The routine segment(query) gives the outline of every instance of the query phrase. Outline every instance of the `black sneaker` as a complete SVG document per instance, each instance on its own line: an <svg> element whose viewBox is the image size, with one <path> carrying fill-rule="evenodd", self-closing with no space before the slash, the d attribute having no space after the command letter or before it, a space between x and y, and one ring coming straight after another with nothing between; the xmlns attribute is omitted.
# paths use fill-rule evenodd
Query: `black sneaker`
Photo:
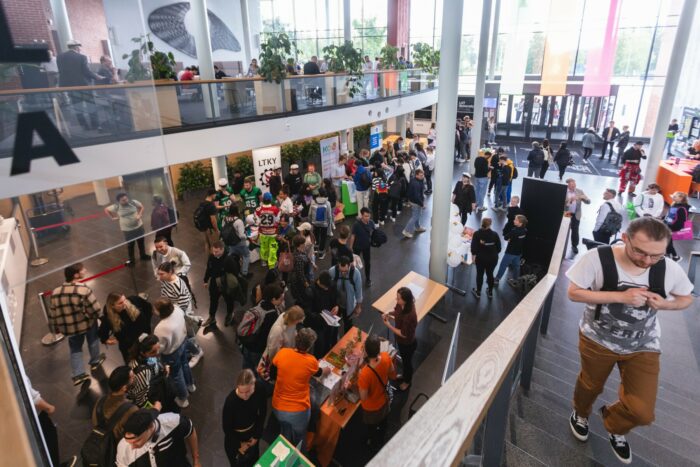
<svg viewBox="0 0 700 467"><path fill-rule="evenodd" d="M487 289L487 297L488 299L492 299L493 297L493 291L491 289Z"/></svg>
<svg viewBox="0 0 700 467"><path fill-rule="evenodd" d="M105 360L106 358L105 354L104 353L99 355L98 360L95 362L90 364L91 371L95 371L99 369Z"/></svg>
<svg viewBox="0 0 700 467"><path fill-rule="evenodd" d="M214 324L215 326L216 322L215 317L211 317L211 316L201 325L206 328Z"/></svg>
<svg viewBox="0 0 700 467"><path fill-rule="evenodd" d="M575 410L571 414L569 422L572 433L578 440L584 442L588 440L589 432L588 419L583 417L578 416Z"/></svg>
<svg viewBox="0 0 700 467"><path fill-rule="evenodd" d="M472 289L472 294L473 294L475 298L480 299L481 295L480 291L475 288Z"/></svg>
<svg viewBox="0 0 700 467"><path fill-rule="evenodd" d="M227 314L225 320L225 326L227 327L232 325L234 319L234 315L231 313L232 314Z"/></svg>
<svg viewBox="0 0 700 467"><path fill-rule="evenodd" d="M90 380L90 376L84 373L79 375L72 377L72 379L74 386L78 386L85 382Z"/></svg>
<svg viewBox="0 0 700 467"><path fill-rule="evenodd" d="M612 449L619 461L625 464L630 464L632 460L632 455L630 446L626 439L624 435L620 435L610 434L609 439Z"/></svg>

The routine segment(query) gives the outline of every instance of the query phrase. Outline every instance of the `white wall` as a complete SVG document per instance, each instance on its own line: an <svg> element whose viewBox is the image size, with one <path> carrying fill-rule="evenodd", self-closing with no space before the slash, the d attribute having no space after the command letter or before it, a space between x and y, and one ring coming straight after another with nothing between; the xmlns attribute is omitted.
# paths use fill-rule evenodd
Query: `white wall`
<svg viewBox="0 0 700 467"><path fill-rule="evenodd" d="M160 7L178 2L178 0L104 0L104 8L117 66L123 69L127 68L126 60L121 59L123 54L129 54L136 47L130 39L149 32L157 50L165 52L172 52L176 61L181 62L186 66L197 65L197 60L171 47L152 33L148 28L147 22L149 14ZM241 61L247 70L245 55L241 9L239 0L207 0L207 8L219 17L232 32L242 48L238 53L228 50L217 50L213 52L213 61ZM190 22L194 20L191 9L185 18L185 24L189 26ZM256 0L249 3L257 3Z"/></svg>

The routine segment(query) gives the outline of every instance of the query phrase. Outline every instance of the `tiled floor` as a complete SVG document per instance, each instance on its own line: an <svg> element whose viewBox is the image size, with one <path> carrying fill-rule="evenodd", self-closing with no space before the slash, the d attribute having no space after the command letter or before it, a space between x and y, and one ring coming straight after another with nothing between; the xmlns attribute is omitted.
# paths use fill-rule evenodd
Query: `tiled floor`
<svg viewBox="0 0 700 467"><path fill-rule="evenodd" d="M88 390L81 394L71 385L68 358L68 344L64 341L52 347L41 346L40 339L46 332L46 325L37 303L37 293L54 287L62 281L60 271L37 279L28 286L27 301L21 345L22 355L27 373L36 387L46 399L58 406L54 419L58 425L60 444L63 457L77 452L90 430L89 414L92 404L106 389L105 373L97 374ZM458 365L483 341L509 312L518 298L504 281L494 299L477 301L470 295L462 297L450 292L436 310L448 319L447 325L428 317L421 322L418 331L419 345L415 363L417 368L412 389L402 400L398 399L391 416L391 433L408 417L408 406L419 393L431 394L439 387L456 311L461 312L460 337L457 359ZM192 417L199 434L203 466L226 465L220 416L223 403L241 366L241 355L235 343L234 329L222 327L223 313L219 313L220 331L197 337L205 351L205 357L193 372L198 390L191 396L191 406L183 412ZM378 315L368 306L410 270L427 275L430 239L430 229L410 240L402 239L400 233L409 216L405 212L395 223L383 226L389 237L389 242L379 249L373 249L373 286L365 291L366 295L364 311L357 323L366 331L373 325L376 332L387 332ZM198 314L205 315L208 308L208 297L201 284L204 271L205 253L201 234L194 229L190 220L196 201L177 204L183 220L174 235L175 244L189 253L194 265L190 274L199 303ZM101 302L110 291L134 292L130 274L133 272L139 292L147 292L151 298L159 297L159 289L149 263L139 262L133 270L123 269L91 282ZM356 416L342 433L335 456L338 463L345 466L364 465L367 459L357 447L361 445L362 427L360 417ZM85 262L90 272L97 272L119 264L126 258L125 246L94 257ZM604 186L614 186L615 180L578 175L580 185L595 201ZM456 270L454 284L469 291L473 284L472 267L462 266ZM581 230L581 238L589 236L598 202L594 201L592 205L585 207ZM117 348L107 348L108 359L104 366L106 373L122 363ZM506 216L485 211L494 218L494 229L500 231ZM251 270L255 273L254 282L262 278L263 270L256 264ZM692 245L679 245L679 251L686 257ZM572 321L577 312L565 300L560 306L572 311ZM698 342L698 328L688 327L693 334L691 342ZM469 226L476 227L480 218L470 215ZM515 184L513 193L519 192L522 176ZM429 224L430 209L426 209L423 219ZM320 269L330 266L327 260L320 262ZM463 171L463 167L455 167L455 175ZM87 238L100 234L85 232ZM152 237L147 237L147 245L152 242ZM697 356L693 363L697 371ZM546 178L555 177L552 171Z"/></svg>

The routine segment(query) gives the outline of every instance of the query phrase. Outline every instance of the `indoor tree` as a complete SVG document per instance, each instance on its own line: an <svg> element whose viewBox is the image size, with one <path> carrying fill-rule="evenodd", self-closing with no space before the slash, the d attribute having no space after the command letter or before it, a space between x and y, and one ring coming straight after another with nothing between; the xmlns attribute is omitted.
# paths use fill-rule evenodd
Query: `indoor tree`
<svg viewBox="0 0 700 467"><path fill-rule="evenodd" d="M127 81L132 82L142 80L155 79L153 80L166 79L171 80L176 78L176 74L174 70L175 64L174 56L171 51L166 53L156 50L148 34L130 39L134 42L138 44L138 48L132 50L131 54L123 54L122 59L128 59L129 70L126 75ZM144 57L148 57L151 65L150 68L144 64Z"/></svg>
<svg viewBox="0 0 700 467"><path fill-rule="evenodd" d="M346 73L347 76L345 84L348 89L348 93L351 98L358 92L362 90L363 86L361 79L363 75L363 60L361 51L353 46L352 41L345 41L344 45L338 45L332 44L323 48L324 55L328 57L328 71L335 73Z"/></svg>
<svg viewBox="0 0 700 467"><path fill-rule="evenodd" d="M431 75L435 75L439 66L440 58L440 54L439 50L435 50L433 47L426 43L421 42L415 44L412 46L413 52L412 57L415 68L418 68Z"/></svg>
<svg viewBox="0 0 700 467"><path fill-rule="evenodd" d="M292 53L293 46L287 34L285 33L269 33L266 41L261 44L261 51L259 59L260 64L259 69L259 73L263 78L264 81L269 82L273 81L279 84L286 76L286 60Z"/></svg>

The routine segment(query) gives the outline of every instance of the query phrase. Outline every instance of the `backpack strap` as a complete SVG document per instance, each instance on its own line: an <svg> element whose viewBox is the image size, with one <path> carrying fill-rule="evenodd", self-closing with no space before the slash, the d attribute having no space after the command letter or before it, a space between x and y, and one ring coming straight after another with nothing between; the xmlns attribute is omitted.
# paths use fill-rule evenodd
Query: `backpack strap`
<svg viewBox="0 0 700 467"><path fill-rule="evenodd" d="M117 423L119 422L129 409L135 405L127 400L121 404L108 420L106 427L106 433L112 433Z"/></svg>
<svg viewBox="0 0 700 467"><path fill-rule="evenodd" d="M663 259L651 266L649 273L649 290L660 295L664 298L666 298L665 284L666 260L664 257Z"/></svg>
<svg viewBox="0 0 700 467"><path fill-rule="evenodd" d="M610 210L610 212L615 212L615 213L617 212L614 208L612 204L609 202L604 203L607 204Z"/></svg>
<svg viewBox="0 0 700 467"><path fill-rule="evenodd" d="M616 264L611 246L607 245L596 247L601 264L603 273L603 285L599 291L617 291L618 277ZM594 319L599 321L602 305L598 304L596 306Z"/></svg>
<svg viewBox="0 0 700 467"><path fill-rule="evenodd" d="M96 404L96 416L98 427L103 428L106 426L107 422L104 416L104 405L106 401L106 396L101 397Z"/></svg>

